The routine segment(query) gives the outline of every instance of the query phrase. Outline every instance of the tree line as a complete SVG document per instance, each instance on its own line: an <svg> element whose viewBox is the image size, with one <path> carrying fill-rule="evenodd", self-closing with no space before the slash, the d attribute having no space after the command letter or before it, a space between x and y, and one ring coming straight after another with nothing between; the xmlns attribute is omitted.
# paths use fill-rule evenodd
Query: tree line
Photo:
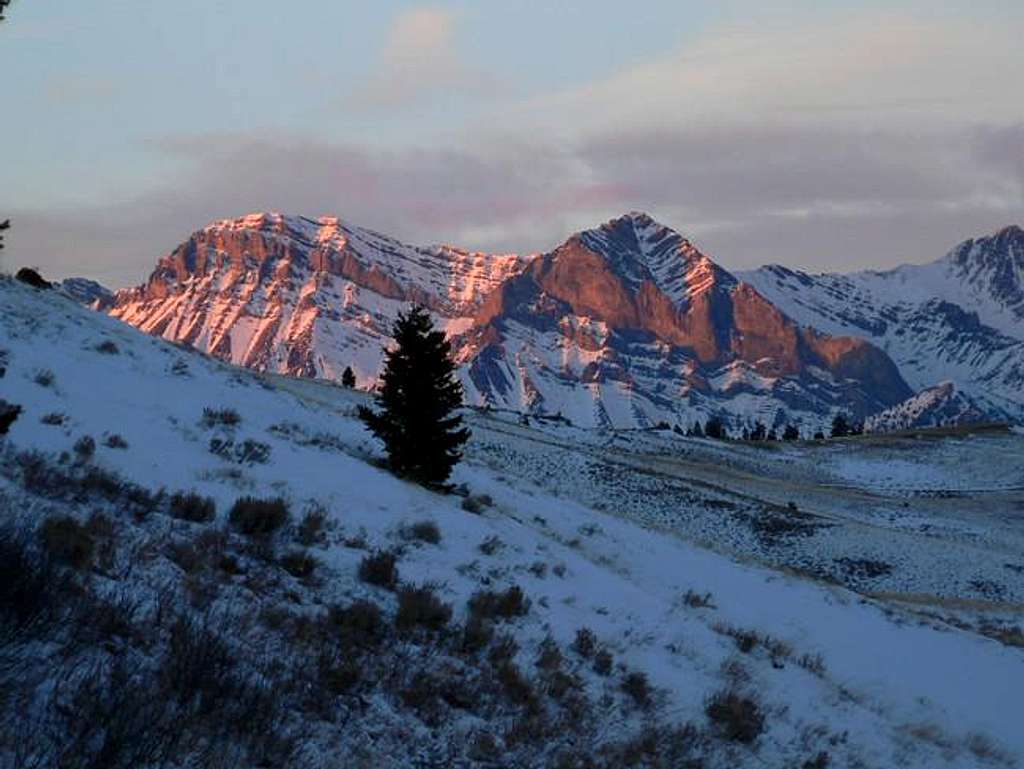
<svg viewBox="0 0 1024 769"><path fill-rule="evenodd" d="M798 425L791 423L769 427L759 420L741 425L731 431L723 419L718 416L711 416L703 423L698 420L685 429L678 425L671 429L678 434L688 437L710 438L720 440L735 440L761 442L794 441L804 439L821 440L862 435L864 431L863 424L842 412L838 412L833 418L828 436L821 430L816 431L811 435L802 435ZM668 424L663 422L657 426L661 429L668 429Z"/></svg>

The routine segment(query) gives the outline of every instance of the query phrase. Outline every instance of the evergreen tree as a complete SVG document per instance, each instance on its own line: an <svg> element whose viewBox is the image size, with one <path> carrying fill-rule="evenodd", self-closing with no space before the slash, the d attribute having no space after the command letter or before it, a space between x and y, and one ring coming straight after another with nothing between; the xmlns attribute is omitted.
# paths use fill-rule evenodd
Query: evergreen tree
<svg viewBox="0 0 1024 769"><path fill-rule="evenodd" d="M762 441L766 439L767 429L762 421L758 420L750 434L750 440L757 441Z"/></svg>
<svg viewBox="0 0 1024 769"><path fill-rule="evenodd" d="M444 484L461 456L460 448L468 439L470 431L462 426L462 417L452 413L462 405L462 388L455 376L455 365L450 356L450 345L442 331L435 330L425 308L416 305L407 314L400 314L392 330L395 346L386 353L382 382L376 401L379 412L361 406L358 413L371 432L384 442L392 469L398 474L408 476L426 485Z"/></svg>
<svg viewBox="0 0 1024 769"><path fill-rule="evenodd" d="M353 388L356 386L356 379L353 371L350 366L346 366L341 377L341 383L344 387Z"/></svg>
<svg viewBox="0 0 1024 769"><path fill-rule="evenodd" d="M850 433L850 427L849 422L845 414L839 411L833 418L831 429L831 437L835 438L848 436Z"/></svg>
<svg viewBox="0 0 1024 769"><path fill-rule="evenodd" d="M10 228L10 223L9 219L0 222L0 250L4 249L4 241L3 243L4 235L4 231Z"/></svg>
<svg viewBox="0 0 1024 769"><path fill-rule="evenodd" d="M704 434L709 438L723 440L727 438L727 431L720 417L715 416L708 419L704 428Z"/></svg>
<svg viewBox="0 0 1024 769"><path fill-rule="evenodd" d="M703 438L705 435L703 428L700 422L698 420L691 429L691 433L693 437Z"/></svg>
<svg viewBox="0 0 1024 769"><path fill-rule="evenodd" d="M787 424L783 432L783 436L782 437L784 441L795 441L800 439L800 433L798 427L792 424Z"/></svg>

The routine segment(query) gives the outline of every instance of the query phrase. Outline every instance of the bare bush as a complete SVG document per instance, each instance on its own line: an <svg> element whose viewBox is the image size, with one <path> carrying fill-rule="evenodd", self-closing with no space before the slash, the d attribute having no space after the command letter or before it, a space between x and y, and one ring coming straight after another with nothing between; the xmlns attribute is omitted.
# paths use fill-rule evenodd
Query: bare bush
<svg viewBox="0 0 1024 769"><path fill-rule="evenodd" d="M108 434L104 440L104 445L109 448L123 450L128 448L129 446L128 442L119 434Z"/></svg>
<svg viewBox="0 0 1024 769"><path fill-rule="evenodd" d="M453 609L438 598L433 585L422 585L420 586L404 586L398 593L398 610L395 617L395 623L397 630L405 632L418 628L436 631L441 630L448 625Z"/></svg>
<svg viewBox="0 0 1024 769"><path fill-rule="evenodd" d="M321 507L315 505L305 513L296 530L296 540L301 544L308 547L324 543L326 539L324 529L327 518L327 511Z"/></svg>
<svg viewBox="0 0 1024 769"><path fill-rule="evenodd" d="M241 418L237 411L231 408L220 408L204 407L200 423L203 428L210 428L218 426L229 427L234 427L241 423Z"/></svg>
<svg viewBox="0 0 1024 769"><path fill-rule="evenodd" d="M469 612L472 616L484 619L508 619L527 614L531 603L525 596L521 588L516 584L503 591L479 591L472 596L468 605Z"/></svg>
<svg viewBox="0 0 1024 769"><path fill-rule="evenodd" d="M647 675L640 671L634 671L628 673L623 679L620 685L621 690L630 697L632 701L637 707L646 708L650 706L652 694L650 684Z"/></svg>
<svg viewBox="0 0 1024 769"><path fill-rule="evenodd" d="M83 435L73 444L73 450L79 462L84 462L88 461L95 455L96 445L95 441L90 435Z"/></svg>
<svg viewBox="0 0 1024 769"><path fill-rule="evenodd" d="M401 533L404 539L424 542L436 545L440 543L441 539L441 532L436 522L428 520L423 520L403 527Z"/></svg>
<svg viewBox="0 0 1024 769"><path fill-rule="evenodd" d="M359 566L359 577L361 581L390 590L395 590L399 580L397 565L397 555L390 551L379 550L364 557Z"/></svg>
<svg viewBox="0 0 1024 769"><path fill-rule="evenodd" d="M281 557L280 564L289 574L300 579L309 579L313 574L317 565L317 561L312 555L300 550L293 550Z"/></svg>
<svg viewBox="0 0 1024 769"><path fill-rule="evenodd" d="M261 499L250 496L245 496L236 500L229 513L229 520L231 524L243 533L250 536L263 536L271 534L282 527L287 522L289 515L289 508L287 503L282 497Z"/></svg>
<svg viewBox="0 0 1024 769"><path fill-rule="evenodd" d="M590 659L595 653L597 649L597 640L596 636L592 630L586 627L582 627L577 630L572 646L573 651L585 659Z"/></svg>
<svg viewBox="0 0 1024 769"><path fill-rule="evenodd" d="M88 568L91 564L95 547L94 540L85 527L69 516L60 516L46 519L40 527L40 536L44 547L49 556L80 570Z"/></svg>
<svg viewBox="0 0 1024 769"><path fill-rule="evenodd" d="M179 491L171 495L169 502L169 511L172 516L179 519L194 522L208 522L214 519L216 511L215 501L211 498L203 496L194 491Z"/></svg>
<svg viewBox="0 0 1024 769"><path fill-rule="evenodd" d="M764 716L758 703L752 698L741 694L733 690L722 690L711 696L704 710L709 719L717 728L724 739L747 744L753 743L764 730Z"/></svg>

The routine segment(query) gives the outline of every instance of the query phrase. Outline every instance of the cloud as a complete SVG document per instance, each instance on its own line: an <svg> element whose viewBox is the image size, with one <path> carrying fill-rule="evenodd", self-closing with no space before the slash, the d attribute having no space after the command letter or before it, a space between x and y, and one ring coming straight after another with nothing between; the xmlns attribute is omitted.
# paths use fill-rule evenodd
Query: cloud
<svg viewBox="0 0 1024 769"><path fill-rule="evenodd" d="M556 226L536 231L537 221L557 222L556 213L571 200L594 201L607 194L573 175L571 159L548 147L510 147L480 154L463 148L425 148L388 152L356 146L332 144L293 136L214 135L176 138L158 143L158 150L186 164L189 170L160 190L125 202L64 211L9 211L14 225L4 254L10 263L39 265L47 274L90 276L118 286L138 282L164 253L211 220L265 209L310 215L337 214L353 224L375 228L415 243L450 242L481 247L510 245L502 233L532 234L514 242L526 248L533 242L547 244L560 233ZM464 241L466 234L488 232L488 242Z"/></svg>
<svg viewBox="0 0 1024 769"><path fill-rule="evenodd" d="M405 11L396 18L384 43L376 69L364 86L357 90L352 100L356 106L370 109L393 110L440 97L479 96L493 90L496 85L493 79L462 60L456 38L457 18L451 11L430 7L421 7Z"/></svg>
<svg viewBox="0 0 1024 769"><path fill-rule="evenodd" d="M892 14L863 14L798 26L753 29L738 27L719 30L668 55L659 56L600 81L525 102L509 117L554 130L566 128L565 117L572 116L571 130L591 134L618 130L743 125L778 125L811 124L848 127L887 126L910 127L936 121L949 125L1024 121L1024 101L1013 97L1011 84L1024 79L1024 50L1015 42L1019 30L964 19L937 21Z"/></svg>
<svg viewBox="0 0 1024 769"><path fill-rule="evenodd" d="M779 31L728 30L599 82L533 100L508 99L481 111L480 120L457 139L390 151L293 135L197 135L152 143L164 164L181 169L162 189L121 204L46 213L9 211L15 221L5 256L60 274L84 274L122 285L139 280L161 255L211 219L268 209L312 215L331 213L415 243L450 242L470 248L527 251L553 248L569 234L631 209L644 209L692 237L727 267L742 268L775 261L811 269L853 269L935 259L961 240L1019 221L1024 207L1024 103L1007 89L1024 77L1024 52L1005 31L966 21L956 25L889 16ZM437 87L459 89L466 72L453 57L453 17L421 8L398 19L382 56L379 104L399 104Z"/></svg>

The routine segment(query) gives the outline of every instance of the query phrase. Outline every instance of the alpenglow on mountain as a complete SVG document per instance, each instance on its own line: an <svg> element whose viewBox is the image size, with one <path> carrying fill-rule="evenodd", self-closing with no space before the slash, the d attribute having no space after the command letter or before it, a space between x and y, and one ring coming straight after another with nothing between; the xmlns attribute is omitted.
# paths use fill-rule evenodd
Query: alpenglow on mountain
<svg viewBox="0 0 1024 769"><path fill-rule="evenodd" d="M737 429L756 419L773 426L795 421L806 432L823 428L840 409L860 419L894 409L920 391L950 379L991 417L1021 416L1024 404L1000 391L989 396L976 391L971 353L943 348L941 357L926 360L901 343L906 332L878 324L893 313L868 307L841 282L862 285L863 276L807 276L776 267L734 276L679 234L641 213L631 213L575 235L550 252L527 256L472 252L448 246L416 247L332 217L311 218L262 213L211 223L161 259L145 285L117 292L108 312L140 329L258 370L336 379L351 365L361 388L375 384L393 319L412 303L423 303L451 337L468 403L540 414L558 414L582 426L644 427L661 423L683 427L717 414ZM1020 271L1007 281L1000 243L972 247L933 297L937 279L921 280L921 306L902 308L898 324L911 330L959 313L969 317L958 325L965 344L1024 346L1006 332L1020 327ZM957 279L970 291L993 297L993 281L1005 306L1001 331L984 325L983 342L972 336L970 314L955 303ZM932 277L944 268L928 264L918 269Z"/></svg>

